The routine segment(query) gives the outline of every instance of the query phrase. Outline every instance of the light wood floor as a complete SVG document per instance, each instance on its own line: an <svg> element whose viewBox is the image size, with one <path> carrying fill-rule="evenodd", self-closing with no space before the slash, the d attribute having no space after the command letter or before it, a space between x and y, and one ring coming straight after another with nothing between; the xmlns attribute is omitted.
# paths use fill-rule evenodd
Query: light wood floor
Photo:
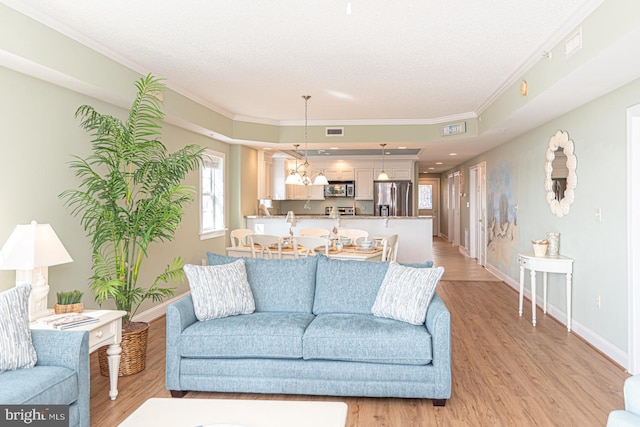
<svg viewBox="0 0 640 427"><path fill-rule="evenodd" d="M188 393L185 398L279 399L304 400L339 400L347 402L349 407L347 427L492 426L605 426L609 410L623 408L622 385L628 375L618 366L596 351L554 319L538 311L538 327L532 327L529 316L517 317L518 295L512 288L495 278L472 260L465 259L457 250L438 238L434 243L434 259L437 265L443 265L446 270L438 290L451 312L452 324L452 396L445 407L433 407L430 400L411 399L356 398L208 393ZM116 426L149 397L170 397L164 386L165 340L165 323L163 318L151 323L147 369L138 375L119 378L119 396L115 402L108 399L108 379L100 376L97 355L91 355L91 426Z"/></svg>

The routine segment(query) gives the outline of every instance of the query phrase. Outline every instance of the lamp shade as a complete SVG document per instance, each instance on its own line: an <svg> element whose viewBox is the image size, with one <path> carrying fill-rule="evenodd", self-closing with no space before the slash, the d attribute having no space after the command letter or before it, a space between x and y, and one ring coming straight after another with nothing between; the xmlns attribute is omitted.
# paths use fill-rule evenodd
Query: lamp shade
<svg viewBox="0 0 640 427"><path fill-rule="evenodd" d="M2 248L2 262L0 269L7 270L29 270L72 262L73 260L56 234L50 224L39 224L34 220L30 224L22 225L18 224Z"/></svg>
<svg viewBox="0 0 640 427"><path fill-rule="evenodd" d="M329 185L328 181L325 175L321 172L316 176L313 185Z"/></svg>
<svg viewBox="0 0 640 427"><path fill-rule="evenodd" d="M292 211L288 211L286 217L286 222L292 224L296 224L296 217L294 212Z"/></svg>
<svg viewBox="0 0 640 427"><path fill-rule="evenodd" d="M388 175L383 169L379 174L377 178L377 180L384 181L390 180L389 179Z"/></svg>

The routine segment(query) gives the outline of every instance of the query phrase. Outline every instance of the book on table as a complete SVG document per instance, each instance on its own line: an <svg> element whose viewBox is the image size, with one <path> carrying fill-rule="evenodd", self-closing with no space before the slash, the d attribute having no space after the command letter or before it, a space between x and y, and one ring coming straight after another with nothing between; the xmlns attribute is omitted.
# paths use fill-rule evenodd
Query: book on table
<svg viewBox="0 0 640 427"><path fill-rule="evenodd" d="M79 313L66 313L62 314L56 314L39 319L37 321L53 328L62 330L96 322L98 322L99 318Z"/></svg>

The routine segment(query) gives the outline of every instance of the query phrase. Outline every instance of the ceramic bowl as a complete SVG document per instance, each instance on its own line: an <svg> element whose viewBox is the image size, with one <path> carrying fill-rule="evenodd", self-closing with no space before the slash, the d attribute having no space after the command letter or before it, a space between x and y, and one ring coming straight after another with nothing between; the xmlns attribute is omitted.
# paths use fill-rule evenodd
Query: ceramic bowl
<svg viewBox="0 0 640 427"><path fill-rule="evenodd" d="M346 237L342 237L340 240L344 246L350 245L351 243L351 238Z"/></svg>
<svg viewBox="0 0 640 427"><path fill-rule="evenodd" d="M373 241L366 241L364 240L359 242L359 246L362 248L366 248L366 249L374 247L373 246Z"/></svg>

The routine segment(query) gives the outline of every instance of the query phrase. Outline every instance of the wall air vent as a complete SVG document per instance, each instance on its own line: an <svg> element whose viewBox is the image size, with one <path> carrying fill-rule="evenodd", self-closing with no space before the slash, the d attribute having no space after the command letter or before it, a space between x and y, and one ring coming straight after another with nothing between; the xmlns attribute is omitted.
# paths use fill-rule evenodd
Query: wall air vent
<svg viewBox="0 0 640 427"><path fill-rule="evenodd" d="M330 137L340 137L344 136L344 128L342 127L329 127L325 128L325 136Z"/></svg>

